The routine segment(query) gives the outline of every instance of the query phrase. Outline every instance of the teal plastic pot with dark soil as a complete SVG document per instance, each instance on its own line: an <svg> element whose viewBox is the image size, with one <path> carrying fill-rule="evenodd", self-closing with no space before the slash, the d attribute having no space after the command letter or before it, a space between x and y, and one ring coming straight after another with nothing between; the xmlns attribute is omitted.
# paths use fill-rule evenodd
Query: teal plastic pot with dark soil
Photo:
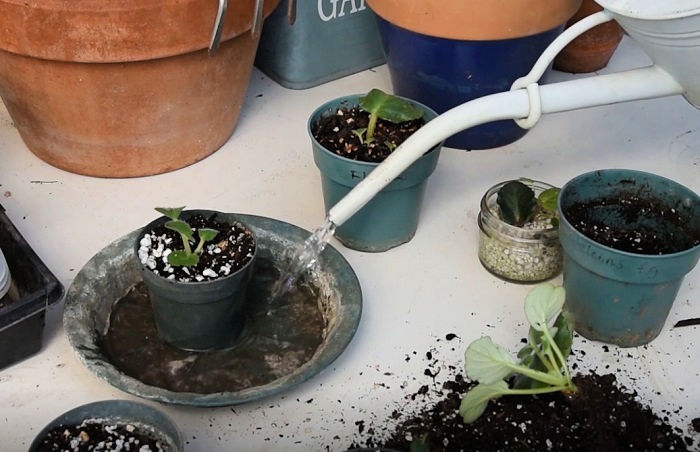
<svg viewBox="0 0 700 452"><path fill-rule="evenodd" d="M566 304L574 316L577 331L585 337L626 347L643 345L654 339L662 330L685 275L693 269L700 257L700 197L690 189L664 177L640 171L620 169L607 169L583 174L570 181L561 189L558 206L560 218L559 235L564 252L564 286L566 290Z"/></svg>
<svg viewBox="0 0 700 452"><path fill-rule="evenodd" d="M348 193L372 171L399 145L412 133L437 115L433 110L419 103L404 98L392 97L409 103L415 111L412 119L397 123L379 118L376 122L373 135L368 135L372 116L360 106L364 95L351 95L329 101L314 111L308 122L308 131L311 137L314 160L321 173L322 188L326 212ZM346 246L360 251L381 252L410 241L416 232L427 180L436 167L442 142L427 152L380 192L351 218L336 229L335 236Z"/></svg>
<svg viewBox="0 0 700 452"><path fill-rule="evenodd" d="M190 350L206 350L230 346L242 331L244 324L247 287L251 279L257 249L255 238L251 230L232 215L203 210L183 211L179 209L160 209L166 216L156 219L144 228L135 245L135 251L142 265L143 278L148 290L158 332L164 340L180 348Z"/></svg>
<svg viewBox="0 0 700 452"><path fill-rule="evenodd" d="M182 452L184 448L181 435L177 427L169 417L152 407L141 403L124 400L104 400L79 406L60 415L43 428L29 447L30 452L73 450L128 450L159 451Z"/></svg>

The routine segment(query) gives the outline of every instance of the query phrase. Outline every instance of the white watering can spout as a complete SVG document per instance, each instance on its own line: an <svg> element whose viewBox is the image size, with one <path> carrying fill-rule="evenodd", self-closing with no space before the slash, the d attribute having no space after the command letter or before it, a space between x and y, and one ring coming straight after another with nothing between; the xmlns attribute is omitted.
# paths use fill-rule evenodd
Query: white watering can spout
<svg viewBox="0 0 700 452"><path fill-rule="evenodd" d="M587 17L566 30L542 54L528 75L515 81L510 91L485 96L458 106L440 115L426 124L411 136L349 193L328 211L328 219L336 225L341 225L428 150L451 135L474 126L499 120L514 119L523 128L533 127L543 113L553 113L634 100L648 99L681 94L695 107L700 108L700 0L596 0L605 10ZM577 36L594 26L615 19L655 62L652 66L623 72L543 85L537 83L558 52Z"/></svg>

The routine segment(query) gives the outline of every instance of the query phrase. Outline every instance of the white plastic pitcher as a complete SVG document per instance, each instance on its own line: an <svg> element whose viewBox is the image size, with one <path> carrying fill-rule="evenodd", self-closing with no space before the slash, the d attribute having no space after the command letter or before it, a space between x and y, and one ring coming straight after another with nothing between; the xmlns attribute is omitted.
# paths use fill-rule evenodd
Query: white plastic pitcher
<svg viewBox="0 0 700 452"><path fill-rule="evenodd" d="M634 100L647 99L682 94L695 108L700 108L700 0L596 0L605 10L587 17L566 30L544 52L528 75L515 81L510 91L486 96L455 107L429 122L411 136L349 193L328 211L328 219L335 225L341 225L431 147L455 133L477 125L498 120L513 119L523 128L533 127L543 113L553 113ZM577 36L595 26L615 19L652 59L653 66L607 75L598 76L539 86L538 81L558 52Z"/></svg>

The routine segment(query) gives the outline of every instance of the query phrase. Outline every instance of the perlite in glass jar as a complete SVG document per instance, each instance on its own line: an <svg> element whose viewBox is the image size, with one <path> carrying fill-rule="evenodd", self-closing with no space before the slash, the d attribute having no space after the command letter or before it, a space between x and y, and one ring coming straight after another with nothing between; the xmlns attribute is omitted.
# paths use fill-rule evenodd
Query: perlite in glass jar
<svg viewBox="0 0 700 452"><path fill-rule="evenodd" d="M552 224L551 216L539 215L519 226L508 224L499 217L500 209L497 203L498 191L511 180L497 184L488 190L481 200L481 209L478 219L480 229L479 250L479 258L484 267L492 273L504 279L515 282L533 283L549 279L559 274L562 267L562 251L558 237L558 228ZM546 183L524 179L518 180L533 190L536 198L545 190L555 188Z"/></svg>

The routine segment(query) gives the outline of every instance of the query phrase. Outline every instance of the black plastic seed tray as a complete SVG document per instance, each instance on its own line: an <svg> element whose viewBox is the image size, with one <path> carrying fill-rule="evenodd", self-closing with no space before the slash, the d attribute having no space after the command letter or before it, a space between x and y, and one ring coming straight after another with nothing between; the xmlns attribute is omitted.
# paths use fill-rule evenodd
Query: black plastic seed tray
<svg viewBox="0 0 700 452"><path fill-rule="evenodd" d="M46 310L47 306L61 300L65 289L33 250L6 215L4 208L0 204L0 246L7 262L16 290L13 296L7 296L0 300L0 370L41 351Z"/></svg>

